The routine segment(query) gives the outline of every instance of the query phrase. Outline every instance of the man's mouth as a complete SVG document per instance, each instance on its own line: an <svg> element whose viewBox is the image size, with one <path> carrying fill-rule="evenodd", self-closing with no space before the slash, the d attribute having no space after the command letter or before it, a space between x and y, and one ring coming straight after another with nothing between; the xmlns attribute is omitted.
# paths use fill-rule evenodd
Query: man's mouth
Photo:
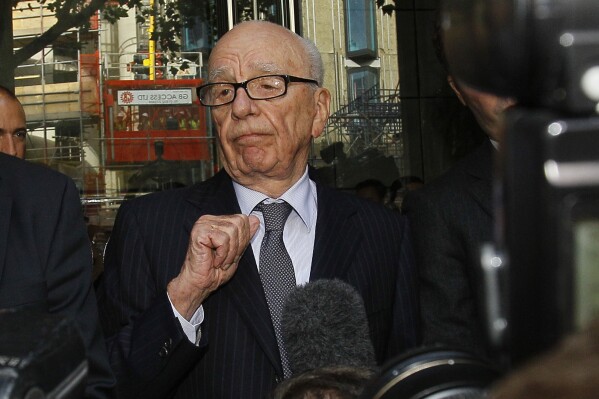
<svg viewBox="0 0 599 399"><path fill-rule="evenodd" d="M262 133L251 132L247 132L249 133L245 133L241 134L235 138L236 143L237 142L250 143L260 141L266 135Z"/></svg>

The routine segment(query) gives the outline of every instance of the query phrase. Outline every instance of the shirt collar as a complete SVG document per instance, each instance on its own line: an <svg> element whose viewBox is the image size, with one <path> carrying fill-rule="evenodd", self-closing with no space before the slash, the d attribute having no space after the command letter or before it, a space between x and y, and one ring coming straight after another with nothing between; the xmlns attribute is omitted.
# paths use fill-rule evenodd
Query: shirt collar
<svg viewBox="0 0 599 399"><path fill-rule="evenodd" d="M490 141L493 146L496 150L499 150L499 142L495 140L489 138Z"/></svg>
<svg viewBox="0 0 599 399"><path fill-rule="evenodd" d="M312 221L316 214L316 188L314 183L309 179L308 172L308 166L301 178L279 198L271 198L262 193L248 188L234 181L233 185L242 213L247 215L251 214L256 205L266 200L266 202L275 202L278 200L283 200L291 205L295 211L300 217L309 230L312 225Z"/></svg>

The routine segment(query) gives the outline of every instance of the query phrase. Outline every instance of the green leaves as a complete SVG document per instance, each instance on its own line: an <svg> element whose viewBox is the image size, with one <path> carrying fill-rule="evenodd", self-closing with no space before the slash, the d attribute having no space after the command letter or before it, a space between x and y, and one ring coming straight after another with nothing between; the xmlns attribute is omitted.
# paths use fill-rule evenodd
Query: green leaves
<svg viewBox="0 0 599 399"><path fill-rule="evenodd" d="M102 15L105 20L111 23L115 23L117 21L121 18L128 16L128 7L124 6L120 6L115 4L107 4L104 9Z"/></svg>

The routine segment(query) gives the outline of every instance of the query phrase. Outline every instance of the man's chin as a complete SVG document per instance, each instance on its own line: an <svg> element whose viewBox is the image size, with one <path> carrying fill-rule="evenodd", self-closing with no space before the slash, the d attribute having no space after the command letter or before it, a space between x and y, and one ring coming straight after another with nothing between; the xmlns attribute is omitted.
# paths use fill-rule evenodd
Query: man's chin
<svg viewBox="0 0 599 399"><path fill-rule="evenodd" d="M241 159L233 168L230 164L225 166L225 170L233 177L239 179L245 179L258 178L261 176L270 176L272 173L274 165L269 165L261 160L249 159Z"/></svg>

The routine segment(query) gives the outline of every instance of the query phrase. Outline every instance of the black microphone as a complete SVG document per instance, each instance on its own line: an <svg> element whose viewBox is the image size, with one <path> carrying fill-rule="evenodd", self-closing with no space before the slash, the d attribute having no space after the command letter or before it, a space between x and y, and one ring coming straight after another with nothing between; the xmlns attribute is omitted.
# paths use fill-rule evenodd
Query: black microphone
<svg viewBox="0 0 599 399"><path fill-rule="evenodd" d="M346 366L374 369L376 365L373 345L370 339L365 307L362 298L354 287L340 280L323 280L314 281L297 287L290 293L282 310L282 333L291 370L294 375L304 371L323 367Z"/></svg>

